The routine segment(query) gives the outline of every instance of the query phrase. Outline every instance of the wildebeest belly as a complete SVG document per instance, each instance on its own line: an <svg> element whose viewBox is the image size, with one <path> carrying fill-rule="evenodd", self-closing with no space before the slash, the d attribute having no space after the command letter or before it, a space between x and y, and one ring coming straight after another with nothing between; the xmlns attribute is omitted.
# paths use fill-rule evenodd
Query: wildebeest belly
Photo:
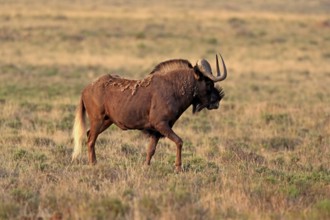
<svg viewBox="0 0 330 220"><path fill-rule="evenodd" d="M137 129L142 130L151 127L149 120L150 104L150 98L148 95L138 91L137 93L133 95L128 91L112 91L111 96L106 98L110 100L107 102L105 102L107 115L111 118L112 122L122 129L126 130L127 129Z"/></svg>

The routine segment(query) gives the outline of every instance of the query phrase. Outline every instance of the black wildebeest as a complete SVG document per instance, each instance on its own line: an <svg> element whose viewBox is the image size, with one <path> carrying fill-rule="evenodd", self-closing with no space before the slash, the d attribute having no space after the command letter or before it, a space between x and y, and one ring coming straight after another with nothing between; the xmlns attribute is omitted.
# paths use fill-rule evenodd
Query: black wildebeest
<svg viewBox="0 0 330 220"><path fill-rule="evenodd" d="M177 148L175 165L177 171L181 171L181 153L183 142L181 138L171 129L176 121L189 106L193 105L193 113L198 112L205 108L209 109L217 109L224 94L221 88L216 88L214 83L224 80L227 75L226 67L223 59L220 54L222 62L224 73L220 73L218 58L216 55L217 76L213 76L210 65L205 59L199 60L194 67L188 60L179 59L166 61L158 64L148 76L141 80L131 80L112 75L104 75L89 85L83 90L75 118L73 132L75 146L72 157L73 161L80 154L82 145L82 140L86 130L85 115L87 111L90 123L90 128L87 132L88 158L90 164L96 164L95 146L95 142L99 134L113 124L124 130L129 129L134 129L141 130L149 135L150 141L147 154L146 162L149 166L151 159L155 152L156 146L161 137L167 137L175 143Z"/></svg>

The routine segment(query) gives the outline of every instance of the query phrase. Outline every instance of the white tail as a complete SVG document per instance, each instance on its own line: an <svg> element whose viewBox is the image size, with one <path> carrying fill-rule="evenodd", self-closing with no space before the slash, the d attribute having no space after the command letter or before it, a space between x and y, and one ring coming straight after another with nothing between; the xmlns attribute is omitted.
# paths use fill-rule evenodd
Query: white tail
<svg viewBox="0 0 330 220"><path fill-rule="evenodd" d="M85 108L82 99L81 99L76 111L75 119L74 123L73 130L72 134L74 139L74 148L72 156L72 161L74 161L81 153L82 145L82 141L85 134L86 129L85 116Z"/></svg>

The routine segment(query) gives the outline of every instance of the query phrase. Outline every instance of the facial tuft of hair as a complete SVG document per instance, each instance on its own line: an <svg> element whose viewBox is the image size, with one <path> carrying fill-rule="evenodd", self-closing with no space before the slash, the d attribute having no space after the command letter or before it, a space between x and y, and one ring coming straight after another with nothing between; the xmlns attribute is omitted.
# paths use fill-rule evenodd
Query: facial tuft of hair
<svg viewBox="0 0 330 220"><path fill-rule="evenodd" d="M219 93L220 99L222 99L225 95L225 94L222 87L221 87L217 85L216 84L215 88Z"/></svg>

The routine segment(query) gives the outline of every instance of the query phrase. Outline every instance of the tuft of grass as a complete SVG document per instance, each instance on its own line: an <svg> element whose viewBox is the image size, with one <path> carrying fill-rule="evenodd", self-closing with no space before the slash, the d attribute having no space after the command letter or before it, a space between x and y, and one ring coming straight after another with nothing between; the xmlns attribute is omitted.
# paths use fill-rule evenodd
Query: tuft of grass
<svg viewBox="0 0 330 220"><path fill-rule="evenodd" d="M149 218L156 218L161 212L158 206L157 205L157 201L152 198L151 198L148 196L144 196L138 201L140 212L143 213L144 217Z"/></svg>
<svg viewBox="0 0 330 220"><path fill-rule="evenodd" d="M121 151L124 155L128 156L131 155L133 156L137 154L138 152L138 148L137 150L136 146L132 146L128 144L123 144L121 147Z"/></svg>
<svg viewBox="0 0 330 220"><path fill-rule="evenodd" d="M263 115L262 113L262 118L265 122L265 123L269 125L269 124L274 123L279 124L277 125L289 126L293 124L293 120L290 115L283 113L285 114L278 114L264 113Z"/></svg>
<svg viewBox="0 0 330 220"><path fill-rule="evenodd" d="M4 124L10 128L15 129L20 129L22 127L22 123L20 118L19 117L15 117L15 118L10 119L5 122Z"/></svg>
<svg viewBox="0 0 330 220"><path fill-rule="evenodd" d="M13 157L13 159L18 161L23 159L28 156L29 153L25 150L23 149L18 149L14 152Z"/></svg>
<svg viewBox="0 0 330 220"><path fill-rule="evenodd" d="M17 218L17 217L19 214L20 206L16 203L5 202L1 201L0 204L0 218L3 219L8 219Z"/></svg>
<svg viewBox="0 0 330 220"><path fill-rule="evenodd" d="M17 189L13 189L10 194L11 194L12 198L17 202L20 203L24 203L30 199L34 196L34 195L35 194L27 189L15 188Z"/></svg>
<svg viewBox="0 0 330 220"><path fill-rule="evenodd" d="M54 141L52 139L45 137L38 137L34 138L34 142L33 140L35 146L41 146L39 147L47 146L45 147L54 146L56 145Z"/></svg>
<svg viewBox="0 0 330 220"><path fill-rule="evenodd" d="M130 208L119 199L117 198L113 198L105 197L96 202L91 203L89 207L87 209L86 217L89 216L93 218L100 219L111 219L124 218L127 213L128 213L129 209Z"/></svg>
<svg viewBox="0 0 330 220"><path fill-rule="evenodd" d="M282 137L273 137L269 139L267 139L262 141L262 145L267 149L279 151L280 150L294 150L300 143L301 145L301 140L296 138Z"/></svg>
<svg viewBox="0 0 330 220"><path fill-rule="evenodd" d="M325 199L316 203L313 208L314 209L311 215L312 218L317 219L326 219L330 218L330 199Z"/></svg>

